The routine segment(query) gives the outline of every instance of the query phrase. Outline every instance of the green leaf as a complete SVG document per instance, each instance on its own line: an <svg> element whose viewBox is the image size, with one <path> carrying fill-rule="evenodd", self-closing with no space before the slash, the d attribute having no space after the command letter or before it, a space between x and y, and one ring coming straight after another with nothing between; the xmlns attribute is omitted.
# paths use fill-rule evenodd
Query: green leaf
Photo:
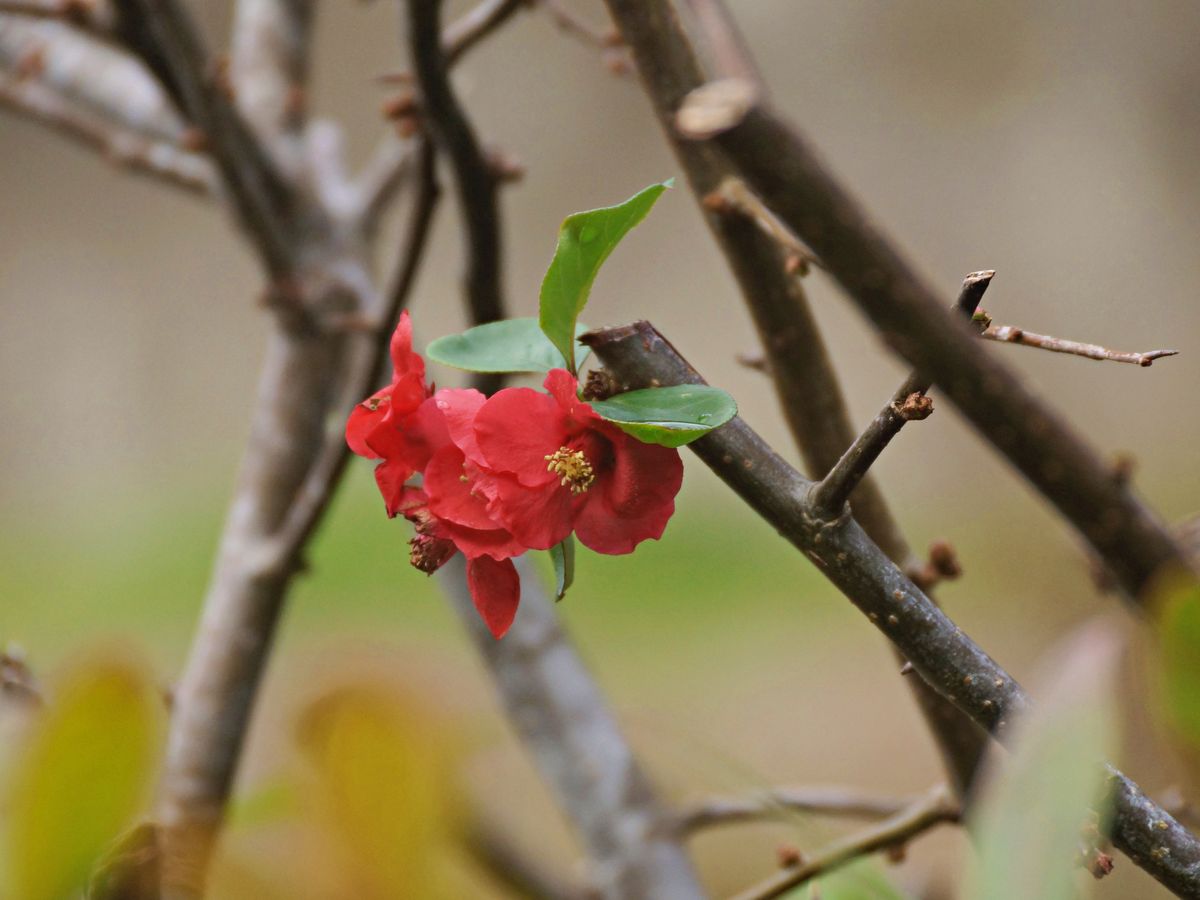
<svg viewBox="0 0 1200 900"><path fill-rule="evenodd" d="M817 887L821 900L907 900L911 896L896 888L873 860L860 859L836 870L830 874L798 887L784 896L794 900L807 900L816 895L813 886Z"/></svg>
<svg viewBox="0 0 1200 900"><path fill-rule="evenodd" d="M543 372L562 367L566 364L562 353L543 333L536 317L508 319L477 326L459 334L444 336L428 344L426 355L434 361L457 368L477 372ZM589 349L576 342L575 353L580 362L588 356ZM584 333L588 327L579 322L574 330L576 335Z"/></svg>
<svg viewBox="0 0 1200 900"><path fill-rule="evenodd" d="M1106 774L1101 762L1116 746L1115 694L1117 665L1122 647L1118 631L1104 621L1085 626L1066 647L1055 647L1045 655L1053 669L1053 677L1033 686L1039 703L1016 727L1014 750L1007 759L996 760L1000 769L986 785L978 801L973 824L980 852L971 890L964 895L972 900L1070 900L1078 895L1081 882L1091 878L1077 865L1082 833L1088 824L1103 831L1108 812L1101 804Z"/></svg>
<svg viewBox="0 0 1200 900"><path fill-rule="evenodd" d="M94 662L75 671L59 684L10 777L6 841L9 896L32 900L53 900L76 895L86 882L91 868L131 821L142 800L153 772L158 724L157 698L141 671L115 658Z"/></svg>
<svg viewBox="0 0 1200 900"><path fill-rule="evenodd" d="M1200 586L1190 574L1166 578L1148 604L1155 614L1155 622L1158 639L1157 676L1158 692L1162 710L1175 735L1183 741L1193 753L1200 748Z"/></svg>
<svg viewBox="0 0 1200 900"><path fill-rule="evenodd" d="M578 333L575 329L576 320L586 305L593 282L601 266L623 237L645 217L663 191L672 185L673 179L663 183L651 185L619 205L577 213L567 217L561 226L555 254L541 285L539 316L540 327L550 341L561 351L567 362L567 368L573 373L578 371L572 336Z"/></svg>
<svg viewBox="0 0 1200 900"><path fill-rule="evenodd" d="M641 441L671 447L680 447L700 437L732 419L737 413L736 403L726 391L706 385L677 385L667 387L642 389L617 395L606 400L592 401L591 405L601 417L616 424L625 431Z"/></svg>
<svg viewBox="0 0 1200 900"><path fill-rule="evenodd" d="M572 584L574 579L575 550L574 539L572 535L568 535L562 542L552 547L550 552L554 567L556 583L556 599L561 601Z"/></svg>

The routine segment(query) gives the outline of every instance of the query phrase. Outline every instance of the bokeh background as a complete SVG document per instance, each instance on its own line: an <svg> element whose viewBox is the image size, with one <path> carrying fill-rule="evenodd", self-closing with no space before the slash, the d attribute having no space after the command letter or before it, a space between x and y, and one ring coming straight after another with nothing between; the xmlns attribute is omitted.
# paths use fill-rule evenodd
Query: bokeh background
<svg viewBox="0 0 1200 900"><path fill-rule="evenodd" d="M999 322L1137 351L1167 346L1182 353L1147 370L992 345L980 350L1004 356L1099 449L1135 456L1139 489L1169 521L1200 511L1195 390L1200 380L1200 174L1200 5L1188 0L1137 3L934 0L730 0L779 102L948 297L969 270L998 270L984 305ZM247 428L266 322L256 264L221 210L126 174L26 122L0 114L0 639L18 643L37 670L48 675L99 642L116 642L168 685L182 667ZM919 791L939 777L935 753L883 640L804 561L689 457L684 490L664 539L624 559L584 555L562 615L668 796L678 799L785 783L838 782L891 792ZM365 461L354 465L312 552L313 571L294 590L252 733L230 853L253 856L288 805L270 802L291 766L297 711L335 683L363 679L404 689L465 747L459 778L484 815L509 824L522 845L568 871L572 839L496 710L488 683L433 582L408 567L405 525L386 521ZM528 176L503 195L510 309L529 315L563 215L618 200L677 171L635 79L610 75L596 51L560 33L544 14L524 13L474 52L455 78L483 137L523 161ZM929 420L905 431L876 467L887 495L915 546L946 537L958 547L966 577L939 592L953 617L1019 678L1061 634L1116 602L1096 594L1076 539L945 404ZM707 376L735 394L747 420L794 459L767 381L734 361L757 342L732 281L685 188L670 192L600 276L586 318L593 325L650 317ZM345 122L351 157L363 160L383 130L377 75L405 67L392 3L322 4L314 63L315 113ZM866 423L904 373L835 288L819 272L806 281L858 422ZM769 871L779 840L809 844L825 832L809 821L715 833L694 843L710 885L726 893ZM460 327L458 222L446 203L412 307L419 343ZM925 897L951 896L965 839L949 830L916 845L893 879ZM1164 789L1176 774L1132 697L1123 763L1148 789ZM1158 889L1121 859L1104 897L1156 897ZM226 3L193 4L216 45L228 31ZM577 1L570 8L600 24L601 4ZM441 385L461 376L433 367Z"/></svg>

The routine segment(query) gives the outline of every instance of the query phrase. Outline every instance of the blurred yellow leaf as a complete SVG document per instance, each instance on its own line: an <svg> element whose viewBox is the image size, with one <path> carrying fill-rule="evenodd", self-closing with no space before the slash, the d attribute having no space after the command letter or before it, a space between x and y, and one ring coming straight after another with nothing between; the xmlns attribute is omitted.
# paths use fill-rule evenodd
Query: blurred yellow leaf
<svg viewBox="0 0 1200 900"><path fill-rule="evenodd" d="M456 831L446 747L431 727L428 715L384 690L347 687L316 701L301 719L300 740L317 769L322 809L348 860L346 870L355 880L355 897L383 900L399 897L432 898L445 895L441 879L445 851Z"/></svg>
<svg viewBox="0 0 1200 900"><path fill-rule="evenodd" d="M6 842L9 891L22 900L55 900L74 895L81 889L94 863L130 822L138 810L151 774L157 740L157 705L146 679L136 667L114 659L94 661L73 671L52 691L46 708L15 763L9 781Z"/></svg>

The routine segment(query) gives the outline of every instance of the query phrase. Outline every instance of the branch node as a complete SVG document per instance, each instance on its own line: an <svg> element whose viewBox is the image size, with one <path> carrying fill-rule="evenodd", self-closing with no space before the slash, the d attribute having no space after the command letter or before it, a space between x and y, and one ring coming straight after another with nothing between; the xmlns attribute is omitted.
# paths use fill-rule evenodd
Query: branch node
<svg viewBox="0 0 1200 900"><path fill-rule="evenodd" d="M912 392L899 402L894 402L890 405L904 421L918 421L926 419L933 413L934 409L932 398L925 394L917 392Z"/></svg>
<svg viewBox="0 0 1200 900"><path fill-rule="evenodd" d="M685 97L675 116L675 126L680 135L690 140L708 140L736 127L755 106L759 99L759 90L751 81L740 78L726 78L712 81L694 90Z"/></svg>

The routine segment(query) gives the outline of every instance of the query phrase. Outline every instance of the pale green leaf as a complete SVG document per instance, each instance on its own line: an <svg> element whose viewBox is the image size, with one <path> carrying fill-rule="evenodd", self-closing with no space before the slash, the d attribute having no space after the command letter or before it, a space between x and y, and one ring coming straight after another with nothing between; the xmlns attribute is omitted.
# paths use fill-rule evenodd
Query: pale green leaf
<svg viewBox="0 0 1200 900"><path fill-rule="evenodd" d="M543 372L567 366L561 351L544 335L536 317L506 319L474 327L464 332L439 338L429 344L425 353L430 360L468 371L491 373L520 372ZM576 341L575 348L576 359L581 363L591 351ZM581 334L587 330L587 326L577 323L575 334Z"/></svg>

